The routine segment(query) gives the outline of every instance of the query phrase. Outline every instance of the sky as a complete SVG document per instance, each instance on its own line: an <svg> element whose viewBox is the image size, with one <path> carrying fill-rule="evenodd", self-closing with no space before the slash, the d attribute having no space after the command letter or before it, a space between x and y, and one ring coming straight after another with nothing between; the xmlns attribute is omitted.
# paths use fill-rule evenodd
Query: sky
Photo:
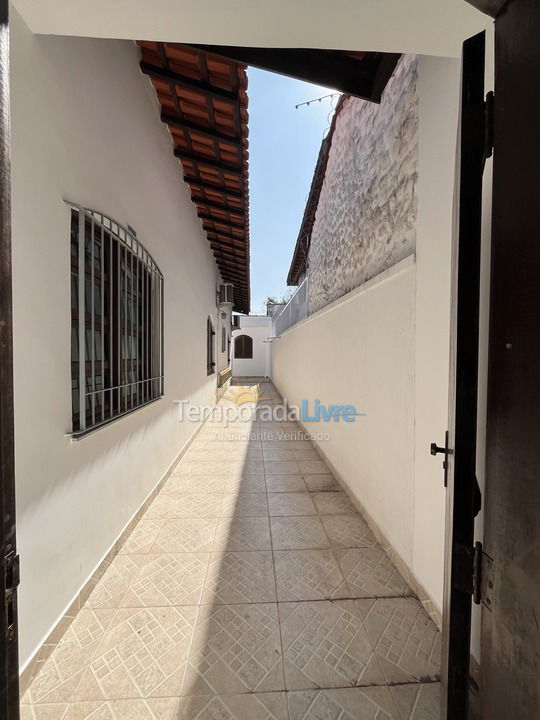
<svg viewBox="0 0 540 720"><path fill-rule="evenodd" d="M325 88L249 67L248 72L249 118L249 182L250 204L251 284L251 314L266 314L265 299L270 296L279 298L290 293L286 280L303 214L321 142L327 130L337 98L328 99L295 109L296 104L333 92Z"/></svg>

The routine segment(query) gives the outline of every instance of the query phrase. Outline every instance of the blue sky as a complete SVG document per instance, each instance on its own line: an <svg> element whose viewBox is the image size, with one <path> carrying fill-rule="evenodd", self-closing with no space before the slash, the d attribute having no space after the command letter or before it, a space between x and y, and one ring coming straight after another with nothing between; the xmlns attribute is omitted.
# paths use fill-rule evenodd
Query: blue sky
<svg viewBox="0 0 540 720"><path fill-rule="evenodd" d="M268 296L281 296L291 290L285 284L321 142L330 121L329 115L338 98L324 100L295 110L296 104L330 93L328 89L252 68L248 68L249 122L250 231L251 249L251 314L265 313L264 302Z"/></svg>

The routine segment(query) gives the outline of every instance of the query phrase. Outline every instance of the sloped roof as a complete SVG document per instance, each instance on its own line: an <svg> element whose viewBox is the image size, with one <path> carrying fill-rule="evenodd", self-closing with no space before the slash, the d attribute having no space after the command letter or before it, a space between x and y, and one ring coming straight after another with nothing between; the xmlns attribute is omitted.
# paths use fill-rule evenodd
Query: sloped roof
<svg viewBox="0 0 540 720"><path fill-rule="evenodd" d="M181 162L185 182L189 185L192 198L216 259L223 281L234 283L234 310L248 314L250 307L249 264L248 118L247 76L245 65L192 47L171 43L138 41L141 52L141 70L150 77L162 110L161 118L168 126L174 145L173 153Z"/></svg>

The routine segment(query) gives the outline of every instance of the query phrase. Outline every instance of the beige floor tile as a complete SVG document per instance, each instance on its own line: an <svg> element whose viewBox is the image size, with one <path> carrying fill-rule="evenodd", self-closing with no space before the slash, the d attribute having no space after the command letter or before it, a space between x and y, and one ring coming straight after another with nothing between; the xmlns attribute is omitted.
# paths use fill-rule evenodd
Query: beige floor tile
<svg viewBox="0 0 540 720"><path fill-rule="evenodd" d="M307 492L307 487L301 475L266 475L266 482L267 490L269 493L280 492Z"/></svg>
<svg viewBox="0 0 540 720"><path fill-rule="evenodd" d="M116 614L95 657L83 677L73 697L73 701L102 700L154 697L170 697L179 696L196 620L197 607L180 607L138 608L122 608Z"/></svg>
<svg viewBox="0 0 540 720"><path fill-rule="evenodd" d="M225 493L236 493L240 492L257 493L266 492L266 485L264 475L260 475L240 474L239 476L226 477Z"/></svg>
<svg viewBox="0 0 540 720"><path fill-rule="evenodd" d="M390 691L388 687L372 687L370 688L350 688L298 691L288 693L289 720L401 720Z"/></svg>
<svg viewBox="0 0 540 720"><path fill-rule="evenodd" d="M356 509L345 492L322 492L313 494L313 500L319 514L324 515L351 514L357 513Z"/></svg>
<svg viewBox="0 0 540 720"><path fill-rule="evenodd" d="M86 668L96 653L117 610L109 609L92 609L83 608L78 614L51 655L45 662L42 669L32 683L29 690L22 699L22 703L57 703L71 700L75 691L81 680Z"/></svg>
<svg viewBox="0 0 540 720"><path fill-rule="evenodd" d="M122 602L122 607L152 607L172 605L176 606L185 605L196 605L200 602L208 565L209 553L183 553L181 554L157 555L151 554L145 557L137 576L129 588Z"/></svg>
<svg viewBox="0 0 540 720"><path fill-rule="evenodd" d="M179 710L179 698L147 698L143 699L138 699L103 701L95 701L55 705L33 706L27 706L22 709L21 720L177 720Z"/></svg>
<svg viewBox="0 0 540 720"><path fill-rule="evenodd" d="M163 521L159 519L153 519L142 517L139 521L118 552L121 554L143 554L149 552L159 534Z"/></svg>
<svg viewBox="0 0 540 720"><path fill-rule="evenodd" d="M304 474L303 478L310 492L327 492L338 491L340 490L340 486L331 474Z"/></svg>
<svg viewBox="0 0 540 720"><path fill-rule="evenodd" d="M221 505L222 498L222 494L218 493L206 493L204 494L183 494L173 495L159 494L150 506L145 516L147 518L164 518L162 519L189 517L193 518L214 517L218 516Z"/></svg>
<svg viewBox="0 0 540 720"><path fill-rule="evenodd" d="M220 511L219 513L221 517L265 516L268 516L268 506L266 493L255 493L239 492L237 493L228 493L224 494Z"/></svg>
<svg viewBox="0 0 540 720"><path fill-rule="evenodd" d="M275 602L276 598L272 552L268 551L254 551L250 552L236 552L212 553L202 598L203 604L221 604Z"/></svg>
<svg viewBox="0 0 540 720"><path fill-rule="evenodd" d="M64 720L69 706L67 703L56 703L54 704L33 705L27 704L21 704L20 709L20 720Z"/></svg>
<svg viewBox="0 0 540 720"><path fill-rule="evenodd" d="M244 517L242 518L228 518L220 520L217 526L214 544L214 550L219 551L229 550L234 551L263 550L267 550L271 549L270 533L268 518L256 517Z"/></svg>
<svg viewBox="0 0 540 720"><path fill-rule="evenodd" d="M384 597L412 595L411 589L395 567L388 556L380 546L373 547L344 549L336 549L335 553L348 586L352 597Z"/></svg>
<svg viewBox="0 0 540 720"><path fill-rule="evenodd" d="M305 448L293 449L294 458L297 462L300 461L315 461L320 460L320 456L313 447Z"/></svg>
<svg viewBox="0 0 540 720"><path fill-rule="evenodd" d="M280 635L276 604L249 604L245 605L231 605L201 606L182 691L182 695L202 695L226 693L242 693L284 690Z"/></svg>
<svg viewBox="0 0 540 720"><path fill-rule="evenodd" d="M86 601L85 607L90 608L118 608L121 604L130 584L136 576L145 555L139 555L119 554L113 560L106 571L98 582Z"/></svg>
<svg viewBox="0 0 540 720"><path fill-rule="evenodd" d="M327 533L332 547L371 547L377 545L376 539L363 518L358 514L354 515L330 515L321 517L322 522Z"/></svg>
<svg viewBox="0 0 540 720"><path fill-rule="evenodd" d="M150 549L150 553L165 554L170 554L186 552L203 552L212 550L218 518L181 518L170 520L164 520L154 543Z"/></svg>
<svg viewBox="0 0 540 720"><path fill-rule="evenodd" d="M428 684L416 684L398 685L391 688L391 692L401 714L401 720L440 720L441 687L439 683L432 683Z"/></svg>
<svg viewBox="0 0 540 720"><path fill-rule="evenodd" d="M317 600L348 597L348 589L345 583L344 578L333 552L329 550L296 550L292 551L274 551L275 566L278 600L283 601Z"/></svg>
<svg viewBox="0 0 540 720"><path fill-rule="evenodd" d="M287 461L292 462L296 461L296 456L294 450L281 449L266 449L263 453L265 463L272 461L272 462L279 461Z"/></svg>
<svg viewBox="0 0 540 720"><path fill-rule="evenodd" d="M385 679L362 622L361 615L352 600L335 600L331 601L288 603L280 603L279 608L283 645L284 668L287 690L293 690L385 684Z"/></svg>
<svg viewBox="0 0 540 720"><path fill-rule="evenodd" d="M182 698L179 711L178 720L288 720L285 693L274 692L233 695L205 696L194 696Z"/></svg>
<svg viewBox="0 0 540 720"><path fill-rule="evenodd" d="M318 517L273 517L270 519L271 525L273 547L275 550L292 549L315 549L328 548L329 545L327 537L320 520Z"/></svg>
<svg viewBox="0 0 540 720"><path fill-rule="evenodd" d="M328 474L328 469L325 463L321 460L300 460L299 462L300 470L302 474Z"/></svg>
<svg viewBox="0 0 540 720"><path fill-rule="evenodd" d="M268 493L268 500L269 514L272 516L296 516L315 515L317 512L310 495L307 493L295 493L291 492L285 493L281 492L279 493Z"/></svg>
<svg viewBox="0 0 540 720"><path fill-rule="evenodd" d="M265 459L264 465L266 473L270 475L287 474L300 474L299 464L294 461L266 461Z"/></svg>
<svg viewBox="0 0 540 720"><path fill-rule="evenodd" d="M226 484L226 478L220 476L176 475L173 474L165 483L160 493L165 495L176 494L189 494L224 493Z"/></svg>
<svg viewBox="0 0 540 720"><path fill-rule="evenodd" d="M387 682L392 684L397 683L419 682L428 680L438 680L440 672L440 634L422 606L416 598L390 598L373 600L354 600L363 621L371 642L380 660Z"/></svg>

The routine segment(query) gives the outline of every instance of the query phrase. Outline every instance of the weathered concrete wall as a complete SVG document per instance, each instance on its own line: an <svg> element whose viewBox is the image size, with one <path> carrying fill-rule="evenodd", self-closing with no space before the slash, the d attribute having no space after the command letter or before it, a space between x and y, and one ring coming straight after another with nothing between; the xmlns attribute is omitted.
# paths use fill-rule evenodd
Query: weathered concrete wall
<svg viewBox="0 0 540 720"><path fill-rule="evenodd" d="M417 143L418 131L417 56L407 55L402 58L383 95L382 102L378 105L355 98L347 98L337 119L325 177L313 229L309 257L309 313L315 312L411 254L415 250L417 203L416 191L418 158Z"/></svg>

